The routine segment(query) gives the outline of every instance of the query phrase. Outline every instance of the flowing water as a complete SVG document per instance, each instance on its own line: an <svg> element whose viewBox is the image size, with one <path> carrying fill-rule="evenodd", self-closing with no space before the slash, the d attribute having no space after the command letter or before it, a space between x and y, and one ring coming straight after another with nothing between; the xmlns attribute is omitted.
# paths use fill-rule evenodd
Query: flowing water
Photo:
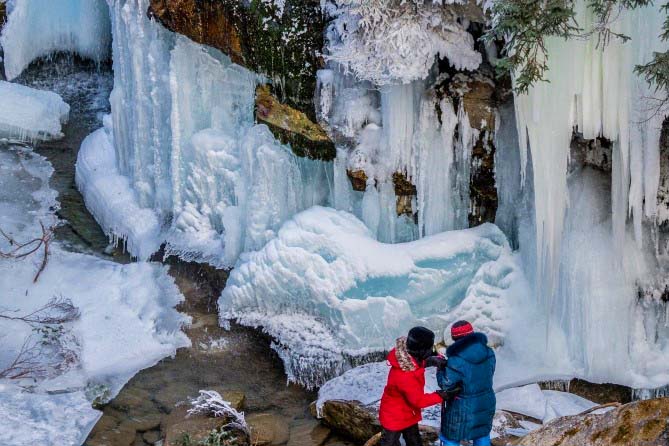
<svg viewBox="0 0 669 446"><path fill-rule="evenodd" d="M170 272L186 299L179 309L192 317L193 323L186 331L192 341L192 347L179 349L174 358L167 358L135 375L114 399L100 407L103 414L86 441L87 446L118 446L162 444L162 434L177 404L197 395L200 389L210 389L244 398L243 409L249 419L259 419L275 433L273 443L298 446L343 445L348 444L318 425L309 412L309 404L317 398L315 393L287 383L282 363L270 346L271 340L254 330L234 325L227 331L219 328L215 303L225 283L227 272L170 259ZM70 250L101 256L120 262L132 261L119 248L112 246L86 208L73 180L78 149L83 139L101 125L102 116L109 111L108 97L113 85L111 67L107 65L98 66L67 55L59 55L47 61L35 63L16 81L37 88L57 91L71 107L70 121L63 129L65 137L57 141L40 143L34 148L52 163L55 170L50 185L57 190L61 208L58 214L65 222L56 232L57 239ZM319 436L312 435L315 428Z"/></svg>

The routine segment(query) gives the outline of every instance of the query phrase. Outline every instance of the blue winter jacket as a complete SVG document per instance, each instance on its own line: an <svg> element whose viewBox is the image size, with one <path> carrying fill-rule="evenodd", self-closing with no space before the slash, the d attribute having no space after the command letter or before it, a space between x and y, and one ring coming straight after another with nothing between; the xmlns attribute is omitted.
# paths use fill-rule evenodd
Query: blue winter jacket
<svg viewBox="0 0 669 446"><path fill-rule="evenodd" d="M453 401L446 404L442 415L441 436L450 440L471 440L489 435L496 407L496 400L493 388L493 375L495 370L496 360L493 350L487 347L487 337L481 333L474 333L458 340L447 349L448 364L446 369L440 370L437 374L438 385L444 390L452 390L461 385L462 390Z"/></svg>

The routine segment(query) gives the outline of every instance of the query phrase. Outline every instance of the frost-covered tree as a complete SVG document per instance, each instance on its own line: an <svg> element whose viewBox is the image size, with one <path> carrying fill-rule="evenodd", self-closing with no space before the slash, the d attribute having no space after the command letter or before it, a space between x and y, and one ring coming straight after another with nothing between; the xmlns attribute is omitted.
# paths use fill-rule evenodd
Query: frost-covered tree
<svg viewBox="0 0 669 446"><path fill-rule="evenodd" d="M358 78L371 81L378 85L394 83L407 83L427 76L437 56L446 57L456 69L476 69L481 62L481 55L474 50L474 39L450 8L442 6L442 0L331 0L325 8L334 19L328 31L328 42L325 58L338 62L344 69L354 73Z"/></svg>
<svg viewBox="0 0 669 446"><path fill-rule="evenodd" d="M612 38L620 39L626 41L629 37L612 29L612 24L624 9L631 9L651 4L653 0L588 0L587 5L594 17L592 29L584 29L576 20L575 2L571 0L496 0L486 4L491 18L490 26L483 38L488 41L500 40L504 42L502 53L503 57L499 59L497 66L501 73L515 72L515 87L518 92L526 92L529 87L536 82L544 80L545 73L548 68L548 55L546 49L546 38L557 37L566 39L596 36L598 46L602 47L608 44ZM647 64L636 68L637 72L659 88L669 90L669 53L655 53L654 59ZM669 18L664 25L664 33L657 37L667 40L669 36ZM669 3L663 7L663 11L669 11Z"/></svg>

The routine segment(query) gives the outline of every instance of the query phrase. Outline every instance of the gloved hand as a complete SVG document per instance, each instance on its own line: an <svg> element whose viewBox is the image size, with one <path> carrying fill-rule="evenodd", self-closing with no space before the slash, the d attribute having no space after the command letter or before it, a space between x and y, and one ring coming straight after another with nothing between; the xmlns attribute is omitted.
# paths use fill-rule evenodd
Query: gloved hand
<svg viewBox="0 0 669 446"><path fill-rule="evenodd" d="M438 390L436 391L439 396L446 402L448 403L452 402L455 398L460 392L462 390L460 386L459 386L454 389L448 390Z"/></svg>
<svg viewBox="0 0 669 446"><path fill-rule="evenodd" d="M447 359L440 355L434 355L436 356L431 356L426 359L425 364L426 367L436 367L441 370L446 368L447 364Z"/></svg>

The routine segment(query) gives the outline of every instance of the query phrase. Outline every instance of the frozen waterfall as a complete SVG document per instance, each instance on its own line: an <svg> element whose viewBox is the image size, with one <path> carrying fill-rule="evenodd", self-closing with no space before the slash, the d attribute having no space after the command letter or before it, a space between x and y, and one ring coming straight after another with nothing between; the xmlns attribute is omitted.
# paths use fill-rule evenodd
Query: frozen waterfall
<svg viewBox="0 0 669 446"><path fill-rule="evenodd" d="M130 227L144 225L132 214L104 213L111 203L93 203L88 205L109 236L125 238L131 254L144 259L165 243L167 253L176 254L187 260L204 261L218 267L232 267L241 252L258 249L274 236L281 223L297 212L315 204L325 204L329 201L331 167L325 163L296 158L288 147L278 142L264 125L254 125L255 86L261 79L255 74L231 62L227 56L214 49L197 44L182 36L177 36L147 18L148 0L110 0L115 84L111 95L112 123L109 135L114 141L113 167L131 184L125 199L134 203L134 208L149 210L155 215L157 230L137 231ZM83 163L78 176L79 185L88 203L106 195L90 188L95 181L95 172L86 171ZM94 158L101 148L87 147L79 157ZM146 236L141 240L133 240L133 233ZM118 227L127 228L121 233L115 233Z"/></svg>

